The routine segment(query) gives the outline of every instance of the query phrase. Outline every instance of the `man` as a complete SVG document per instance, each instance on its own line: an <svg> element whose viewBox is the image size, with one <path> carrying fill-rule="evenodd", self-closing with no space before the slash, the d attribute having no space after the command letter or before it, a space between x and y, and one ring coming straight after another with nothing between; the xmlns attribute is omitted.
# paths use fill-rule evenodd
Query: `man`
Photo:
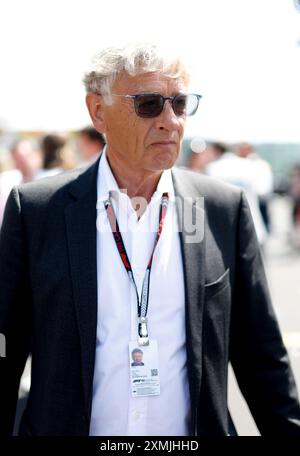
<svg viewBox="0 0 300 456"><path fill-rule="evenodd" d="M143 359L143 351L140 349L137 348L132 351L132 358L133 362L131 364L132 367L144 366Z"/></svg>
<svg viewBox="0 0 300 456"><path fill-rule="evenodd" d="M0 242L0 332L6 336L7 356L0 359L0 434L9 435L12 429L19 381L30 346L32 354L32 381L27 407L20 426L20 435L176 435L225 436L234 432L227 406L227 365L231 361L239 384L262 435L300 435L300 411L295 384L270 300L253 224L245 198L240 190L192 172L172 168L179 154L187 115L196 112L200 95L188 95L189 75L181 61L164 57L154 45L105 49L95 59L93 68L85 77L88 109L95 128L106 136L108 146L97 162L85 171L79 170L14 189L8 201ZM134 383L130 374L130 352L136 346L141 347L150 364L145 382Z"/></svg>

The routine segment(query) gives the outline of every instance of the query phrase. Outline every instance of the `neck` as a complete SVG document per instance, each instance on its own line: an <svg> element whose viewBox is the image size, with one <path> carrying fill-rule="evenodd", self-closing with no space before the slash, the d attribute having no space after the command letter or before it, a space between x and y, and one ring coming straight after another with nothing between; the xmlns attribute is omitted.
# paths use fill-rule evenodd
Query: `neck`
<svg viewBox="0 0 300 456"><path fill-rule="evenodd" d="M131 199L135 197L142 197L149 203L153 194L156 189L162 173L162 171L152 171L136 168L125 162L121 159L112 154L107 154L107 159L118 185L121 190L126 190L128 197Z"/></svg>
<svg viewBox="0 0 300 456"><path fill-rule="evenodd" d="M23 172L22 175L22 182L25 183L30 182L32 180L34 173L31 171L26 171L28 172Z"/></svg>

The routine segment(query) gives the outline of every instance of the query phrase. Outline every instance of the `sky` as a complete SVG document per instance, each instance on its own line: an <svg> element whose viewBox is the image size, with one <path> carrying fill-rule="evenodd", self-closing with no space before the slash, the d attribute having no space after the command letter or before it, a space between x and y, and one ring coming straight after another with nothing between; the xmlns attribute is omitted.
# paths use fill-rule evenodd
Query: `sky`
<svg viewBox="0 0 300 456"><path fill-rule="evenodd" d="M299 108L300 104L300 12L296 11L293 0L151 0L106 1L100 0L2 0L0 4L0 129L15 130L75 130L89 124L82 78L92 55L104 46L136 40L145 41L159 41L173 49L177 49L192 62L193 77L191 90L203 95L197 115L188 119L186 135L229 141L278 142L300 142Z"/></svg>

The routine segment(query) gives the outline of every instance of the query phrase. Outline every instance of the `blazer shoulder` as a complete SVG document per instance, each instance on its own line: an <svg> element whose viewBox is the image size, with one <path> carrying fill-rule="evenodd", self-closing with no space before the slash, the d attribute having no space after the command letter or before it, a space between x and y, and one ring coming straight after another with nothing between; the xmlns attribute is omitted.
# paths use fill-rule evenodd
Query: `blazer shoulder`
<svg viewBox="0 0 300 456"><path fill-rule="evenodd" d="M206 204L225 207L239 205L241 201L243 191L238 187L209 176L183 168L178 168L176 167L172 169L175 190L180 195L185 195L189 194L194 197L204 197Z"/></svg>
<svg viewBox="0 0 300 456"><path fill-rule="evenodd" d="M22 184L17 187L18 192L23 203L27 205L31 204L39 206L47 205L50 201L53 201L57 204L63 203L66 199L69 201L70 195L74 195L76 197L87 192L92 188L96 191L96 177L98 167L96 163L90 167L78 168L74 170L63 172L57 175L40 179L29 183Z"/></svg>

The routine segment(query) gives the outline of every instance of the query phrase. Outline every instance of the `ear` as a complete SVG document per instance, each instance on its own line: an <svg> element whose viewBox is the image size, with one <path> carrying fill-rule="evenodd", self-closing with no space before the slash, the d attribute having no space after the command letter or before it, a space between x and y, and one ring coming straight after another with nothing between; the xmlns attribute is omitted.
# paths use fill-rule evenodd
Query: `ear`
<svg viewBox="0 0 300 456"><path fill-rule="evenodd" d="M105 131L104 110L104 101L102 96L97 94L92 93L88 93L86 96L86 104L91 118L93 123L96 130L102 133L106 132Z"/></svg>

